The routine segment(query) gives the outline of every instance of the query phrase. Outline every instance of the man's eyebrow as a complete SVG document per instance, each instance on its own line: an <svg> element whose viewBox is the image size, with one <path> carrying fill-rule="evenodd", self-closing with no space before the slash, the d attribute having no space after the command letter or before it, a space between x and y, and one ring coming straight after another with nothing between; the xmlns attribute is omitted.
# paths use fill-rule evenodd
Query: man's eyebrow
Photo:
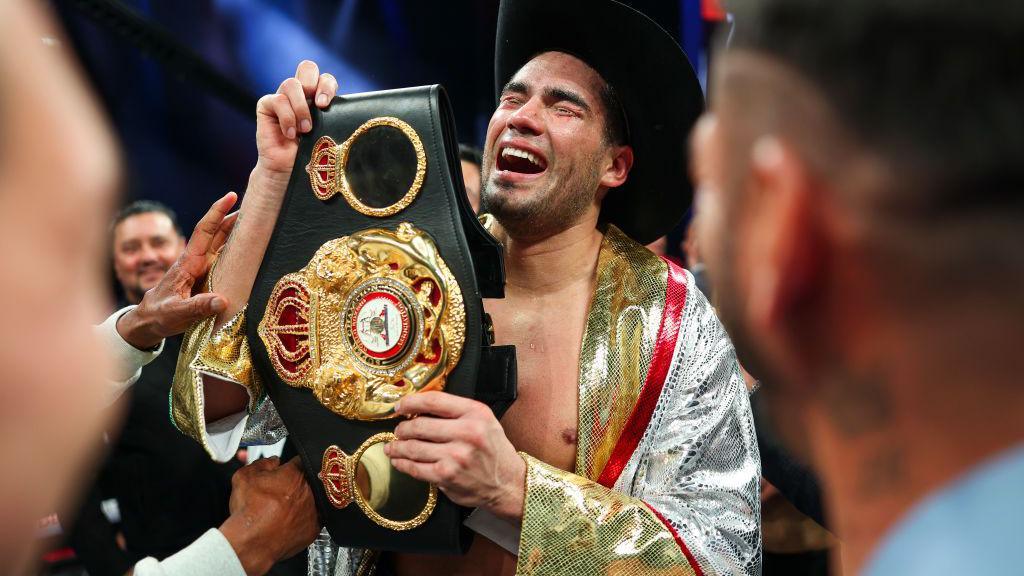
<svg viewBox="0 0 1024 576"><path fill-rule="evenodd" d="M505 85L502 90L502 94L513 93L519 93L524 94L528 93L528 86L524 82L512 80Z"/></svg>
<svg viewBox="0 0 1024 576"><path fill-rule="evenodd" d="M587 112L591 112L591 107L580 94L570 90L562 88L549 88L545 90L545 96L549 99L556 101L563 101L571 103L579 107Z"/></svg>

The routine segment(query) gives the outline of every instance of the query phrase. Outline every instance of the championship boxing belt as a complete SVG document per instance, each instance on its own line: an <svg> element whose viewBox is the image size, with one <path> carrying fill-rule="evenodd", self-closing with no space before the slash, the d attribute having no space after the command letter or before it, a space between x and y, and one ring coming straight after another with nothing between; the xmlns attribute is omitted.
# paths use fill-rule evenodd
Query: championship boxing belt
<svg viewBox="0 0 1024 576"><path fill-rule="evenodd" d="M313 131L302 139L283 206L251 294L247 325L254 366L299 452L323 522L339 546L410 552L459 553L467 549L472 537L462 523L468 511L451 502L433 486L396 471L382 450L399 422L393 405L405 396L432 389L485 401L499 417L515 398L515 352L513 346L493 346L493 336L480 299L504 297L503 249L473 215L463 184L451 107L440 85L337 97L325 111L311 106Z"/></svg>

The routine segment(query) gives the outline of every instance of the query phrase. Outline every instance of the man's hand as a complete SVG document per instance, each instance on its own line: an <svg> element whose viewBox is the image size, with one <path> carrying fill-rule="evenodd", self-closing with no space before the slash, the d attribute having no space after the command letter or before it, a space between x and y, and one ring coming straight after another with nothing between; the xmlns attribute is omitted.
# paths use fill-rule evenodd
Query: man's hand
<svg viewBox="0 0 1024 576"><path fill-rule="evenodd" d="M229 503L230 515L219 529L231 545L248 575L264 574L278 561L291 557L313 542L321 530L311 489L307 484L298 456L282 466L278 458L261 459L239 470L232 478L232 490Z"/></svg>
<svg viewBox="0 0 1024 576"><path fill-rule="evenodd" d="M276 94L263 96L257 104L257 135L258 161L250 176L246 194L241 209L243 215L213 274L213 284L219 292L229 300L226 308L217 314L215 329L220 328L246 306L256 277L278 218L298 149L298 136L312 129L310 109L306 99L311 97L319 108L327 108L337 91L337 82L331 74L321 74L315 63L304 61L298 65L295 76L283 81ZM207 422L212 422L245 409L248 399L247 391L235 384L204 375L203 390Z"/></svg>
<svg viewBox="0 0 1024 576"><path fill-rule="evenodd" d="M231 244L225 248L225 254L213 278L218 289L231 301L226 309L218 314L216 327L220 327L237 313L247 303L253 283L278 217L297 154L299 135L312 131L311 114L307 98L312 98L318 107L326 108L337 93L338 84L333 75L327 73L321 74L316 64L307 60L298 65L295 76L284 80L276 93L263 96L258 102L256 111L258 160L250 176L241 211L244 216L232 243L242 247L236 251Z"/></svg>
<svg viewBox="0 0 1024 576"><path fill-rule="evenodd" d="M309 60L305 60L298 65L295 76L284 80L275 94L263 96L257 104L257 137L258 159L257 168L264 168L267 172L285 176L285 183L292 170L297 152L299 135L309 132L312 128L310 111L306 99L313 99L316 106L326 108L337 92L338 84L334 76L328 73L320 74L318 66Z"/></svg>
<svg viewBox="0 0 1024 576"><path fill-rule="evenodd" d="M396 413L416 417L399 424L394 431L398 439L384 448L396 469L418 479L435 484L453 501L463 506L483 508L498 516L514 522L521 521L525 494L526 465L506 436L503 429L490 409L480 402L441 392L426 392L411 395L401 400L396 408Z"/></svg>
<svg viewBox="0 0 1024 576"><path fill-rule="evenodd" d="M205 277L217 253L225 243L237 218L237 213L227 214L237 201L237 194L230 192L214 203L197 225L182 255L169 269L158 285L147 292L138 306L121 317L117 323L117 330L124 340L133 346L142 350L156 348L164 338L182 333L195 321L218 313L226 308L227 302L225 298L215 293L193 294L194 289L201 279Z"/></svg>

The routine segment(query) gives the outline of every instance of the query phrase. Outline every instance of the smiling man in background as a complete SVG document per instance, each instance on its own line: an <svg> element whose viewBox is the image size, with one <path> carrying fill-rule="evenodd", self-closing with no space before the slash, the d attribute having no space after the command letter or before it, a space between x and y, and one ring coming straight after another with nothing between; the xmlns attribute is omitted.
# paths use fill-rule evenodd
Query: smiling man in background
<svg viewBox="0 0 1024 576"><path fill-rule="evenodd" d="M164 558L180 550L211 528L219 526L227 517L232 474L242 465L236 460L219 465L210 461L201 449L175 428L168 417L168 396L181 339L176 335L165 338L162 353L142 369L138 379L125 394L121 403L127 409L123 424L108 431L109 453L100 472L100 479L72 531L71 544L90 572L98 573L115 570L97 564L105 561L119 566L120 573L144 557ZM139 304L147 291L155 287L185 250L186 243L173 210L157 202L140 199L125 206L114 217L111 227L113 267L125 299L117 308ZM99 512L98 493L107 499L115 499L120 513L120 529L126 545L123 551L114 543L107 520Z"/></svg>
<svg viewBox="0 0 1024 576"><path fill-rule="evenodd" d="M141 200L125 206L115 218L112 226L113 266L118 281L128 304L138 304L147 290L153 288L185 249L185 239L177 222L176 214L169 208L155 201Z"/></svg>

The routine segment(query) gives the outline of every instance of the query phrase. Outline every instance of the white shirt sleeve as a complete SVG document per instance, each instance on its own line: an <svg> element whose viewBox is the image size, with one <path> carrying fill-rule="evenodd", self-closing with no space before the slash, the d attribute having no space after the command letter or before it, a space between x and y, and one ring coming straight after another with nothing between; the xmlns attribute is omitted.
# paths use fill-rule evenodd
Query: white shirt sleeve
<svg viewBox="0 0 1024 576"><path fill-rule="evenodd" d="M121 309L115 312L102 323L94 328L96 334L103 346L111 355L115 362L114 372L111 376L111 396L108 403L113 403L126 389L137 381L141 374L141 369L155 359L163 351L164 345L163 340L158 347L152 350L140 350L125 341L118 332L116 326L118 319L136 306L132 305Z"/></svg>
<svg viewBox="0 0 1024 576"><path fill-rule="evenodd" d="M210 529L187 547L162 561L149 557L138 562L134 568L133 576L245 576L245 572L234 550L220 531L216 529Z"/></svg>
<svg viewBox="0 0 1024 576"><path fill-rule="evenodd" d="M227 462L234 458L241 445L241 442L249 417L245 410L205 425L208 437L208 441L214 460L218 462Z"/></svg>

